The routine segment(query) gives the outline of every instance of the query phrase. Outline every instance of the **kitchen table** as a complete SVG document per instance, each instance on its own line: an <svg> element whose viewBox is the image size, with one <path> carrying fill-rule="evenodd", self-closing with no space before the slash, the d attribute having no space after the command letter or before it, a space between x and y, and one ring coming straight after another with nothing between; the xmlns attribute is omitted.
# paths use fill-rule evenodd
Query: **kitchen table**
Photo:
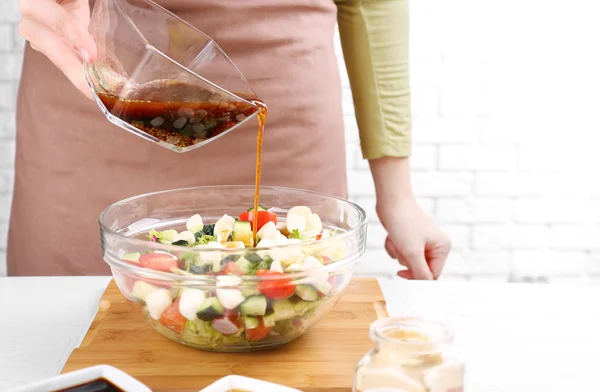
<svg viewBox="0 0 600 392"><path fill-rule="evenodd" d="M600 373L597 369L600 350L600 307L596 302L600 297L600 287L584 287L495 283L437 282L415 282L381 277L380 283L387 302L390 315L414 315L440 319L450 325L456 332L455 346L467 361L467 391L483 392L510 391L529 392L538 391L549 392L600 391ZM49 277L45 278L0 278L0 391L7 391L17 386L58 374L72 350L79 344L96 312L98 301L109 281L108 277Z"/></svg>

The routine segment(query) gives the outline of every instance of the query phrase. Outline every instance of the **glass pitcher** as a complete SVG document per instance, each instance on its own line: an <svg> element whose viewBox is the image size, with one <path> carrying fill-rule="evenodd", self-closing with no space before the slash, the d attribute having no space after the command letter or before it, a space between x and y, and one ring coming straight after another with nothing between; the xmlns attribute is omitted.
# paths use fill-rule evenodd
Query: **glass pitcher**
<svg viewBox="0 0 600 392"><path fill-rule="evenodd" d="M98 105L111 122L132 133L176 152L186 152L206 144L232 131L258 113L257 97L242 74L216 42L186 22L150 0L96 0L92 14L89 29L98 47L97 61L93 64L84 64L84 73Z"/></svg>
<svg viewBox="0 0 600 392"><path fill-rule="evenodd" d="M357 364L354 373L353 392L464 392L464 365L450 350L453 337L452 331L443 324L416 318L382 318L371 325L370 333L374 346Z"/></svg>

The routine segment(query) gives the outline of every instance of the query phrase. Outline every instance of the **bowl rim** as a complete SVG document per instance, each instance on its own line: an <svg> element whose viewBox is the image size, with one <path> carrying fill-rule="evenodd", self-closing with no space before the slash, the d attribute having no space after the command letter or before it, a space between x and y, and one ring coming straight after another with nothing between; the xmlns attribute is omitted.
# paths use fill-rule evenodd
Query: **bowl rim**
<svg viewBox="0 0 600 392"><path fill-rule="evenodd" d="M103 223L108 213L118 207L133 201L153 196L179 192L206 190L254 190L254 185L210 185L180 188L150 192L130 197L111 204L102 211L98 218L98 222L102 236L107 235L115 237L133 244L161 251L170 251L174 252L193 251L204 253L211 252L220 253L226 256L252 252L268 251L274 249L287 249L308 247L317 245L326 247L330 243L349 238L366 229L368 223L366 211L357 204L349 200L333 195L298 188L278 186L261 186L259 190L282 191L316 195L341 202L352 208L359 214L359 224L355 227L342 233L323 240L313 240L300 243L271 247L256 247L240 249L202 248L191 248L186 246L162 244L126 236L108 227ZM151 279L185 281L216 281L218 276L208 275L186 275L169 272L154 270L126 262L116 257L110 257L111 260L104 259L107 264L129 270L133 273ZM244 275L239 277L244 281L276 280L281 279L300 278L313 275L315 271L304 271L295 273L286 273L275 276L264 276ZM317 271L329 272L341 269L355 262L364 251L364 244L356 254L351 255L326 265Z"/></svg>

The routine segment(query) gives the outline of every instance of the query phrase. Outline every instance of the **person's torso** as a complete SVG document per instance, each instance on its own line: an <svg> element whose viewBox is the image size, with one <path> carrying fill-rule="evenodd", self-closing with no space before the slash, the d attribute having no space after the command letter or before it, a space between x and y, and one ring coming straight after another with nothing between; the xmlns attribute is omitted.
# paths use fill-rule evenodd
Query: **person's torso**
<svg viewBox="0 0 600 392"><path fill-rule="evenodd" d="M254 183L257 122L249 122L224 137L188 153L178 154L135 136L109 123L95 103L84 98L44 56L27 47L19 94L17 116L17 148L15 192L9 248L9 273L26 273L22 269L14 270L14 263L29 262L34 270L46 272L41 263L54 263L53 273L94 273L106 267L97 259L92 266L78 267L75 255L99 255L96 217L109 204L130 196L160 190L205 185ZM159 2L216 40L241 71L257 94L269 107L263 147L263 184L303 188L341 196L346 196L345 152L340 80L333 39L336 22L336 8L332 0L298 0L294 1L252 0L224 2L220 0L166 1ZM20 238L28 238L41 221L45 230L36 232L34 242L47 253L37 251Z"/></svg>

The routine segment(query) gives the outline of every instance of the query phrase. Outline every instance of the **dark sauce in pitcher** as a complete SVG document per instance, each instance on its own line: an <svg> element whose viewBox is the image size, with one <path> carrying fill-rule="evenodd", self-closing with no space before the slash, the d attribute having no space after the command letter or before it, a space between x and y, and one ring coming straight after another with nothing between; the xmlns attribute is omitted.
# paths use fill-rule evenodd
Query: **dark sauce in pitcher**
<svg viewBox="0 0 600 392"><path fill-rule="evenodd" d="M212 93L199 86L178 82L162 81L133 90L126 98L119 97L101 92L96 92L97 96L111 114L150 135L170 144L183 148L199 143L216 136L228 130L258 111L258 109L245 102L229 101L214 99ZM242 97L251 101L255 98Z"/></svg>
<svg viewBox="0 0 600 392"><path fill-rule="evenodd" d="M126 99L96 91L97 96L111 114L152 136L170 144L180 147L187 147L214 137L224 132L258 111L258 130L256 150L255 187L253 205L254 211L258 211L261 173L261 157L264 128L268 113L267 106L255 97L247 97L237 94L249 102L253 102L258 108L245 102L227 101L211 101L212 94L201 87L179 82L162 81L137 89L128 95ZM253 236L256 245L258 219L254 219Z"/></svg>

